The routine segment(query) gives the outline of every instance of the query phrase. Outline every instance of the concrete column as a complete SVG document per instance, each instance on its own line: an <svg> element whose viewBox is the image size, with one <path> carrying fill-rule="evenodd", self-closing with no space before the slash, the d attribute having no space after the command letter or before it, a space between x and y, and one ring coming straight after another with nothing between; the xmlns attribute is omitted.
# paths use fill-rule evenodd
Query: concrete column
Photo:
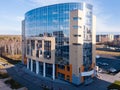
<svg viewBox="0 0 120 90"><path fill-rule="evenodd" d="M36 61L36 74L40 73L39 72L39 63L40 62Z"/></svg>
<svg viewBox="0 0 120 90"><path fill-rule="evenodd" d="M27 57L27 69L29 69L29 59Z"/></svg>
<svg viewBox="0 0 120 90"><path fill-rule="evenodd" d="M31 71L33 71L33 60L31 58Z"/></svg>
<svg viewBox="0 0 120 90"><path fill-rule="evenodd" d="M52 73L52 77L54 81L55 77L55 64L53 64L52 70L53 68Z"/></svg>
<svg viewBox="0 0 120 90"><path fill-rule="evenodd" d="M43 62L43 77L46 77L46 69L45 62Z"/></svg>

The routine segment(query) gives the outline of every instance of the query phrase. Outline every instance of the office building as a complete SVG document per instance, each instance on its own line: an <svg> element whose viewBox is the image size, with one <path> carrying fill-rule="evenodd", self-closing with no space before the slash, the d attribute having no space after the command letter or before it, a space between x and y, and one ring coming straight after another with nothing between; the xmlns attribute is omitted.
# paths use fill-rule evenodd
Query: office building
<svg viewBox="0 0 120 90"><path fill-rule="evenodd" d="M93 77L95 76L95 51L96 33L95 35L96 20L95 16L93 14L93 9L92 11L93 6L89 4L83 3L64 3L60 4L56 4L42 7L34 9L30 11L29 11L25 14L25 18L22 24L23 28L23 43L23 61L27 66L27 68L36 74L44 77L48 77L54 80L57 79L64 80L74 84L78 85L82 83L89 83L93 81Z"/></svg>

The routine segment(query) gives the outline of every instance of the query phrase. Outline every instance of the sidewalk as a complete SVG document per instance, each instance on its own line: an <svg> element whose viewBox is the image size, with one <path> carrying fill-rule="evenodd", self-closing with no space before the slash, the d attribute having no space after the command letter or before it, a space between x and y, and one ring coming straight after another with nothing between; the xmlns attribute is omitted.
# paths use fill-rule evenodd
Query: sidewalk
<svg viewBox="0 0 120 90"><path fill-rule="evenodd" d="M13 90L2 81L4 80L0 80L0 90Z"/></svg>
<svg viewBox="0 0 120 90"><path fill-rule="evenodd" d="M115 80L119 80L120 82L120 71L118 74L114 75L104 74L98 73L98 75L99 75L101 80L105 80L105 81L113 83Z"/></svg>

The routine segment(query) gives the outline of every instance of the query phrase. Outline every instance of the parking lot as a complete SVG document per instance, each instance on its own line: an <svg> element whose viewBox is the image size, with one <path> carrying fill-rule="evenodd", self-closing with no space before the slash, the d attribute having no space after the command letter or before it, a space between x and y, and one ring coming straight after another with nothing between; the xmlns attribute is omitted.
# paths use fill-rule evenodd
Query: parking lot
<svg viewBox="0 0 120 90"><path fill-rule="evenodd" d="M98 57L100 58L96 58L96 64L100 69L101 67L102 71L106 71L110 73L115 73L115 74L119 72L120 70L120 60L118 59L106 58L108 57L104 58L106 57Z"/></svg>

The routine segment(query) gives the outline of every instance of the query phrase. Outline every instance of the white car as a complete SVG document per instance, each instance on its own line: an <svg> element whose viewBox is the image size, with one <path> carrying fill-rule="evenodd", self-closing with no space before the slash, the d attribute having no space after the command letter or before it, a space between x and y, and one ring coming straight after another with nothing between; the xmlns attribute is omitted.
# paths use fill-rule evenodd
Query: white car
<svg viewBox="0 0 120 90"><path fill-rule="evenodd" d="M98 55L96 55L96 58L100 58L100 56Z"/></svg>
<svg viewBox="0 0 120 90"><path fill-rule="evenodd" d="M106 66L110 65L107 63L102 63L102 65Z"/></svg>
<svg viewBox="0 0 120 90"><path fill-rule="evenodd" d="M102 63L100 62L98 62L96 63L102 65Z"/></svg>
<svg viewBox="0 0 120 90"><path fill-rule="evenodd" d="M113 73L117 71L115 68L110 68L109 71Z"/></svg>

